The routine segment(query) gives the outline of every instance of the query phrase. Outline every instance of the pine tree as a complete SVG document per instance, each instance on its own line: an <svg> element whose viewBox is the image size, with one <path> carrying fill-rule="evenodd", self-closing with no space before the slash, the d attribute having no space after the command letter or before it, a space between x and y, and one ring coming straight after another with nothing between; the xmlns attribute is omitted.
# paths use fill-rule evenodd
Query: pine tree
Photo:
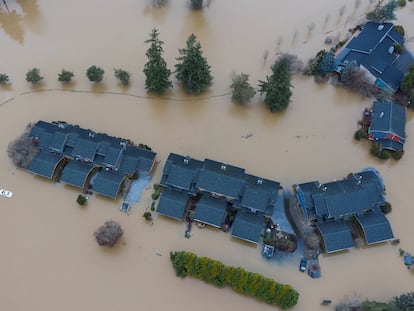
<svg viewBox="0 0 414 311"><path fill-rule="evenodd" d="M266 77L266 81L259 81L259 93L265 96L264 101L266 105L270 110L272 112L280 111L286 109L289 104L292 93L291 90L291 74L288 61L284 58L282 58L272 66L272 75Z"/></svg>
<svg viewBox="0 0 414 311"><path fill-rule="evenodd" d="M211 68L203 54L200 43L196 41L197 39L195 35L191 34L187 40L186 44L186 48L179 49L180 56L176 59L180 62L175 65L176 69L175 73L177 78L183 85L184 91L189 94L199 94L204 91L207 87L211 86L213 78L210 73Z"/></svg>
<svg viewBox="0 0 414 311"><path fill-rule="evenodd" d="M168 88L172 87L172 83L170 79L171 71L167 67L166 61L163 59L162 54L164 52L162 46L165 43L158 38L159 34L158 30L155 27L150 34L150 39L146 40L145 43L149 43L151 44L149 48L146 53L146 55L148 58L148 62L144 66L143 71L146 77L145 84L145 88L149 91L160 95L164 93Z"/></svg>

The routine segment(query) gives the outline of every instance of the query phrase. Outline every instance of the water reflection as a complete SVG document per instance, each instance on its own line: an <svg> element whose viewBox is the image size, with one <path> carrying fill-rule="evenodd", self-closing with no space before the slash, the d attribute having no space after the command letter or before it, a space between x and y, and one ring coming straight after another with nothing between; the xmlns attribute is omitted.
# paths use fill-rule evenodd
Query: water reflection
<svg viewBox="0 0 414 311"><path fill-rule="evenodd" d="M7 2L3 0L0 6L0 25L1 27L10 38L22 44L23 44L25 33L24 25L29 26L31 30L39 31L40 22L40 11L36 0L17 0L14 2Z"/></svg>

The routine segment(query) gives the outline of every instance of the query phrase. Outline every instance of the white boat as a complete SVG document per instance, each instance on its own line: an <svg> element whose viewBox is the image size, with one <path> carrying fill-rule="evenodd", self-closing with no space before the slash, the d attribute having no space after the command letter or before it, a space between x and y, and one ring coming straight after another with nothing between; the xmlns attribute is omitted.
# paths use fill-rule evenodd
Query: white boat
<svg viewBox="0 0 414 311"><path fill-rule="evenodd" d="M0 196L11 198L13 194L12 192L5 189L0 189Z"/></svg>

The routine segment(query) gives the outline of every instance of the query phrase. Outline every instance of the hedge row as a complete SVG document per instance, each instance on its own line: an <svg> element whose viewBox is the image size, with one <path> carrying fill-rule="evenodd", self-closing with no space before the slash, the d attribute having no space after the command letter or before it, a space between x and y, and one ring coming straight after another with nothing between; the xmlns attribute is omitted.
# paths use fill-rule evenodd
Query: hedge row
<svg viewBox="0 0 414 311"><path fill-rule="evenodd" d="M263 301L269 304L277 305L284 309L290 308L296 305L300 294L289 285L277 283L272 279L266 278L260 274L247 271L239 267L226 266L219 261L214 260L207 257L199 257L193 253L184 251L170 252L170 257L177 276L184 277L188 275L197 278L221 288L228 285L235 291L242 294L255 297L259 300Z"/></svg>

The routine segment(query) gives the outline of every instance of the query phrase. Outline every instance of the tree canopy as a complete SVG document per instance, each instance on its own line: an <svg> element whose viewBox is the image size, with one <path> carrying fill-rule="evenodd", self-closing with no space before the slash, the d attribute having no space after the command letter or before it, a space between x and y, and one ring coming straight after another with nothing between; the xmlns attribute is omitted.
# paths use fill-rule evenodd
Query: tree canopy
<svg viewBox="0 0 414 311"><path fill-rule="evenodd" d="M101 82L103 79L104 71L102 68L95 66L97 65L92 65L87 69L86 74L87 78L92 82Z"/></svg>
<svg viewBox="0 0 414 311"><path fill-rule="evenodd" d="M401 83L400 89L407 95L409 102L410 106L414 104L414 64L413 64L408 71L404 77Z"/></svg>
<svg viewBox="0 0 414 311"><path fill-rule="evenodd" d="M384 0L380 0L372 11L368 12L366 16L369 21L379 22L383 22L387 21L396 20L396 18L395 11L398 5L397 1L395 0L390 0L386 3L384 3Z"/></svg>
<svg viewBox="0 0 414 311"><path fill-rule="evenodd" d="M266 77L266 81L259 81L259 93L265 96L264 101L266 105L270 110L272 112L282 111L288 107L292 93L291 88L291 73L289 67L289 61L285 58L283 58L278 61L271 67L272 73L271 75Z"/></svg>
<svg viewBox="0 0 414 311"><path fill-rule="evenodd" d="M175 65L176 69L176 77L183 85L184 91L189 94L198 94L202 92L212 84L213 78L210 73L211 67L204 56L199 42L194 34L191 34L186 42L186 47L178 50L180 55L177 59L178 63Z"/></svg>
<svg viewBox="0 0 414 311"><path fill-rule="evenodd" d="M150 38L144 42L151 45L150 46L146 53L148 61L144 66L144 70L143 71L146 77L145 82L145 88L149 91L160 95L165 92L168 88L172 87L172 83L170 79L171 71L167 67L166 62L162 56L164 51L162 45L165 43L159 39L159 32L155 27L150 34Z"/></svg>
<svg viewBox="0 0 414 311"><path fill-rule="evenodd" d="M247 74L241 73L237 75L235 75L232 79L232 84L229 86L232 90L232 101L236 103L243 104L247 103L254 96L256 92L254 88L248 83L249 75Z"/></svg>

